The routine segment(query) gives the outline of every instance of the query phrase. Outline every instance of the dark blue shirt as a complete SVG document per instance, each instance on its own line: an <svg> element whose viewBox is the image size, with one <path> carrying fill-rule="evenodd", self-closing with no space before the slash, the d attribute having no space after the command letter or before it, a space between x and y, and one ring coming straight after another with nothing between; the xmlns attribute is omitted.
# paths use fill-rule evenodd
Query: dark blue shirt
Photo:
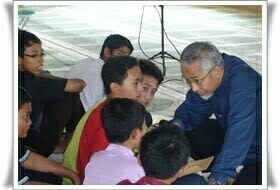
<svg viewBox="0 0 280 190"><path fill-rule="evenodd" d="M223 53L222 56L225 62L224 75L220 85L214 92L213 96L209 99L205 100L191 90L189 90L186 96L186 99L176 110L173 122L178 123L180 127L187 131L191 130L213 114L214 114L220 126L224 127L226 131L224 143L221 151L218 155L213 166L211 176L223 184L225 184L228 177L236 178L236 167L247 162L255 162L261 160L262 142L262 130L262 79L260 74L258 73L240 58Z"/></svg>

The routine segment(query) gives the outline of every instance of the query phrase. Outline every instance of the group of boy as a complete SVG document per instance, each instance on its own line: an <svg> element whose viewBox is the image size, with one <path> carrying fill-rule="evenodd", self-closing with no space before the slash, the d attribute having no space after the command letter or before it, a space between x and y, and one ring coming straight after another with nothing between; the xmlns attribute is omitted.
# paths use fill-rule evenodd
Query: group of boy
<svg viewBox="0 0 280 190"><path fill-rule="evenodd" d="M39 153L44 158L50 155L62 134L63 128L60 128L55 142L52 140L52 149L45 154L40 151L45 148L40 149L36 147L44 134L44 139L54 133L48 127L50 124L50 117L48 107L59 109L56 104L65 105L65 98L69 92L71 99L67 103L79 102L71 109L67 109L74 114L78 112L81 113L77 117L80 122L77 126L77 121L68 121L73 118L63 116L51 118L52 120L65 118L65 123L61 125L66 127L68 123L75 125L75 131L67 148L64 155L64 160L67 160L68 150L70 150L71 157L76 156L74 160L76 168L67 169L67 161L62 168L73 173L78 169L79 179L83 180L85 173L85 167L89 162L92 154L102 150L106 151L107 149L119 143L109 141L105 126L101 120L103 107L109 103L112 98L122 102L122 98L128 98L125 104L119 104L122 110L131 100L135 100L128 109L131 115L131 110L135 105L142 109L141 126L134 132L123 129L127 136L132 138L133 145L129 145L133 158L137 161L131 149L139 147L140 140L146 130L141 128L152 125L152 120L151 115L143 108L152 101L159 85L163 81L163 77L159 68L154 64L147 60L137 60L136 58L128 56L134 50L129 40L120 35L110 35L105 41L101 53L100 60L107 61L102 63L97 68L93 64L87 68L88 73L82 71L82 75L71 79L60 78L40 72L43 65L43 59L44 53L42 49L42 44L39 38L30 32L19 30L19 47L23 48L19 52L19 84L31 92L30 102L32 102L33 112L30 109L31 119L35 121L36 127L30 122L31 127L26 132L37 135L26 135L24 142L24 147ZM90 94L87 91L102 94L98 96L101 102L94 105L96 99L82 94ZM74 149L71 148L71 142L75 142L75 138L79 141L76 148L76 155L72 154ZM71 183L77 184L80 183L67 176L51 171L51 173L71 179ZM134 119L141 115L138 110L126 119ZM136 163L142 173L132 181L136 181L145 175L141 166ZM123 123L122 127L135 127L135 122ZM37 173L32 175L36 179L43 181L45 183L53 183L38 177ZM93 68L95 71L97 80L88 79L83 76L94 76ZM113 184L125 179L131 179L126 174L118 181L117 179ZM39 169L39 163L34 170L41 172L49 173L44 170ZM86 102L90 101L93 106L87 110ZM48 122L45 126L41 125L44 118ZM74 66L69 73L69 77L76 68ZM43 96L51 91L50 98ZM33 60L35 64L30 64L28 59ZM72 92L80 92L81 102L79 100L79 94ZM19 165L23 166L26 161L22 161ZM85 86L89 88L86 91L82 91ZM41 132L45 130L48 131L48 135ZM102 75L103 82L98 84ZM98 91L93 83L97 86L101 86ZM103 87L107 97L105 98L103 92ZM88 100L83 100L83 97L89 97ZM32 119L32 114L34 114L35 119ZM38 88L40 82L42 88ZM56 109L56 113L62 111ZM26 155L24 156L30 159L30 156ZM125 139L122 143L127 144ZM80 65L82 68L86 63ZM83 114L84 109L87 113ZM26 174L31 175L25 170ZM80 121L81 115L84 115ZM57 130L59 128L52 127ZM65 109L66 104L62 109ZM184 163L186 164L187 158ZM41 142L41 144L47 145ZM87 183L85 179L84 183Z"/></svg>
<svg viewBox="0 0 280 190"><path fill-rule="evenodd" d="M260 184L262 180L254 176L261 177L261 172L255 169L260 166L261 142L257 135L261 135L261 124L259 120L261 111L259 104L261 97L261 77L243 61L236 57L222 54L211 44L207 42L197 42L190 45L182 52L181 63L182 74L191 88L184 103L175 111L175 119L165 122L164 126L152 130L146 133L146 127L152 126L152 116L144 108L151 103L158 88L163 79L160 69L150 61L135 58L129 55L133 52L133 47L128 39L120 35L110 35L104 42L99 59L87 59L71 68L65 79L41 72L44 54L41 41L34 35L28 32L19 30L19 84L27 89L31 95L31 101L33 109L31 115L32 125L23 143L25 147L46 157L50 155L56 148L63 136L64 126L66 130L66 135L70 141L64 153L63 166L60 166L63 171L71 171L71 176L55 171L48 171L54 174L64 177L63 184L134 184L208 184L201 176L183 176L190 152L190 147L185 135L189 136L191 146L196 147L191 156L198 159L206 155L213 154L218 156L212 168L209 184L240 184ZM229 144L244 136L232 136L235 132L244 128L248 138L243 142L243 146L237 147L234 151L229 149ZM249 107L238 112L235 96L253 103ZM207 130L210 134L214 132L214 139L210 141L211 148L207 149L205 145L201 146L209 137L202 136ZM216 115L218 123L213 124L219 127L211 132L211 120L207 120L212 112ZM244 170L236 177L235 169L239 164L244 164ZM33 178L40 181L38 173L24 172ZM133 152L140 144L140 148L138 161ZM227 159L233 156L236 158L231 160L220 162L223 157ZM229 72L229 69L234 70L239 72ZM230 122L232 117L237 122ZM246 96L240 97L244 91ZM241 119L247 115L249 119ZM38 166L37 171L43 172ZM163 152L158 151L160 146ZM172 160L174 156L179 159ZM24 162L19 162L22 167ZM26 154L25 158L31 157ZM225 95L220 96L221 92Z"/></svg>
<svg viewBox="0 0 280 190"><path fill-rule="evenodd" d="M183 174L190 154L190 146L186 137L178 127L170 126L161 126L149 132L140 140L146 130L145 117L145 110L144 106L135 100L124 98L116 98L110 100L104 107L101 115L107 138L110 142L109 146L104 150L93 155L86 169L90 171L83 184L86 184L92 180L92 176L98 176L94 178L95 184L111 184L109 183L124 185L136 184L147 185L165 185L170 184ZM18 114L19 160L18 168L19 176L19 185L23 184L27 185L32 184L42 185L47 183L30 180L26 174L24 168L26 168L47 173L51 172L57 175L70 178L74 184L81 184L80 179L75 172L60 165L38 154L26 149L20 141L27 136L27 132L32 122L30 118L31 110L31 98L28 92L23 88L19 86L18 93ZM138 164L138 161L133 152L133 148L139 146L141 140L140 155L140 162L143 168ZM103 172L112 174L111 176L101 177ZM129 179L124 180L117 174L121 174ZM135 173L135 183L133 183L131 177ZM173 157L179 158L174 162ZM112 170L106 170L111 166ZM171 160L174 164L170 165ZM126 175L122 174L126 171Z"/></svg>

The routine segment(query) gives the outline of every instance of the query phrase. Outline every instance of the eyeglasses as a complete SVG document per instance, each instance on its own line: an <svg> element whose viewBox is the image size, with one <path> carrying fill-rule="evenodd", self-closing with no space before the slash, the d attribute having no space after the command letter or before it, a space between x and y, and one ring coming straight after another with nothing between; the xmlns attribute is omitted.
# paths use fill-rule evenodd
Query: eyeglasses
<svg viewBox="0 0 280 190"><path fill-rule="evenodd" d="M34 54L32 55L28 54L24 54L24 56L30 57L34 59L39 59L40 57L44 57L46 55L43 51L41 54Z"/></svg>
<svg viewBox="0 0 280 190"><path fill-rule="evenodd" d="M191 85L196 84L198 86L202 86L202 85L209 74L210 74L214 67L209 70L211 71L208 71L208 72L203 78L199 79L195 79L192 81L189 79L183 76L183 78L184 78L186 83L190 86L193 86Z"/></svg>

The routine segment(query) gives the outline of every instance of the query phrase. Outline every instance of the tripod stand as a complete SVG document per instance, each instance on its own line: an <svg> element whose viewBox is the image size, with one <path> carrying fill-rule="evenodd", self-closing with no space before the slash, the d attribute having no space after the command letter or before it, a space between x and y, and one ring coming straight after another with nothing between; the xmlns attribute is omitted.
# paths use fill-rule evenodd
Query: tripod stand
<svg viewBox="0 0 280 190"><path fill-rule="evenodd" d="M174 59L178 61L179 61L179 60L164 50L164 16L163 12L164 6L162 5L160 5L161 9L161 42L162 50L156 54L152 56L152 57L148 59L151 60L161 57L162 58L163 72L164 77L166 73L165 58L165 57L170 59Z"/></svg>

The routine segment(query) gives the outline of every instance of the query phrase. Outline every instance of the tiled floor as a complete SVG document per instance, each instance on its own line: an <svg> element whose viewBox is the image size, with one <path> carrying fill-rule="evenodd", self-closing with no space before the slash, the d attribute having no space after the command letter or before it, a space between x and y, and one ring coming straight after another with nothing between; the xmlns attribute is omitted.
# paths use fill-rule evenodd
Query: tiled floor
<svg viewBox="0 0 280 190"><path fill-rule="evenodd" d="M128 37L133 43L135 50L132 55L138 57L145 57L139 48L138 43L140 24L143 7L139 5L134 7L126 6L114 6L96 6L92 7L79 5L73 6L48 6L24 7L35 10L35 14L30 15L28 22L26 24L25 29L32 31L42 39L43 43L43 47L47 53L45 60L45 69L50 70L53 74L63 76L65 72L69 69L69 65L78 64L80 59L87 57L98 57L103 41L109 34L118 33ZM223 6L164 6L164 19L165 29L169 38L175 45L180 52L189 44L195 41L210 41L218 47L220 51L239 56L247 62L260 73L262 69L262 21L261 12L255 12ZM155 100L148 109L154 114L160 114L172 117L177 106L184 100L186 91L189 89L182 81L173 81L162 84L156 96ZM145 6L142 24L141 41L141 47L149 57L161 51L161 36L159 15L157 11L161 12L159 7ZM179 79L182 78L178 61L166 59L167 72L166 79ZM178 54L165 37L165 50L169 53L178 58ZM20 21L23 16L19 16ZM161 58L156 60L161 62Z"/></svg>

